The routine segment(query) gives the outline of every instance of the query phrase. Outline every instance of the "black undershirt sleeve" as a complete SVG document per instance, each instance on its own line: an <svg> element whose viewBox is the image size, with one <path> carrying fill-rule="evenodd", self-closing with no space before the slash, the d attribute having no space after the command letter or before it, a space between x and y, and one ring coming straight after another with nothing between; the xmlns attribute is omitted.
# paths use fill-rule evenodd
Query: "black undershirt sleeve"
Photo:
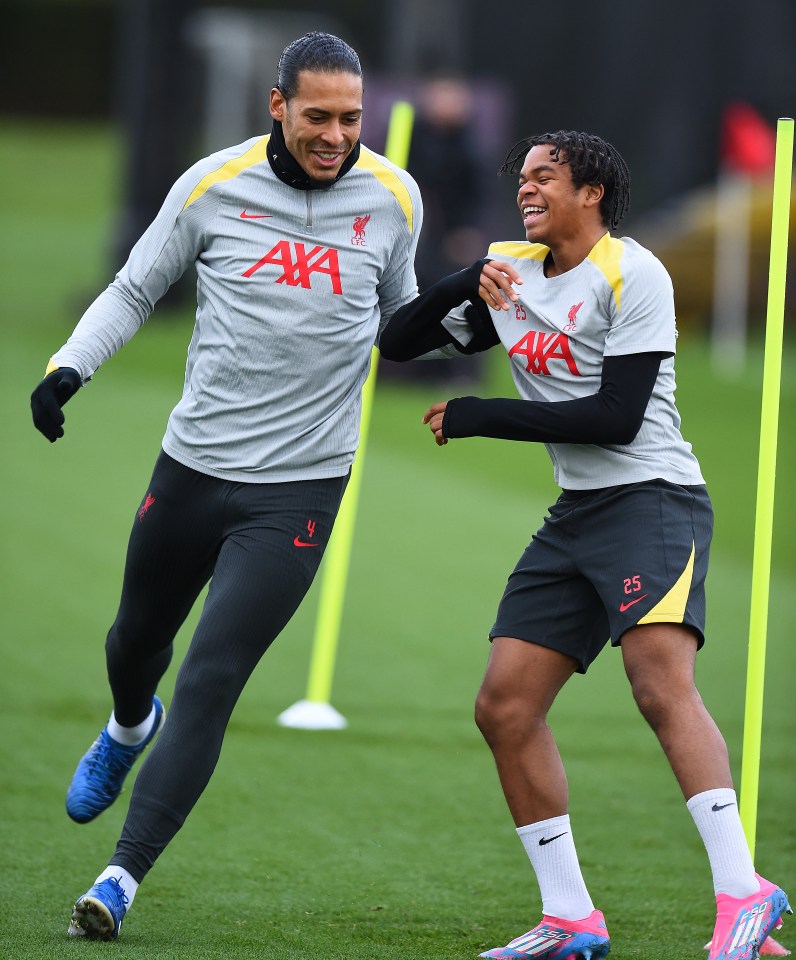
<svg viewBox="0 0 796 960"><path fill-rule="evenodd" d="M485 399L474 397L463 397L448 401L443 420L443 436L450 439L479 436L522 441L621 445L630 444L639 431L658 373L661 361L673 354L662 352L604 357L600 389L596 393L586 397L556 402L532 401L521 399Z"/></svg>
<svg viewBox="0 0 796 960"><path fill-rule="evenodd" d="M452 344L462 353L469 354L483 351L498 343L499 339L491 320L489 310L478 294L480 275L487 258L478 261L469 267L440 280L413 300L399 308L392 316L381 333L379 345L382 356L389 360L402 362L414 359L440 347ZM452 309L469 300L464 314L473 331L473 338L464 348L440 322Z"/></svg>

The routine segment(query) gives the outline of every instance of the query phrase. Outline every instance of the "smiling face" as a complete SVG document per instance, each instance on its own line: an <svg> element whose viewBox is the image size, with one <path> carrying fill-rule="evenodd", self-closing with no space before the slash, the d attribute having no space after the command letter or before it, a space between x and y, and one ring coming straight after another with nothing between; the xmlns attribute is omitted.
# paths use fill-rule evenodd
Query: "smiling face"
<svg viewBox="0 0 796 960"><path fill-rule="evenodd" d="M286 101L279 88L271 89L270 110L272 117L282 123L284 137L287 148L308 175L315 180L332 182L338 174L340 168L355 146L360 136L362 111L362 78L354 74L345 72L325 73L303 70L298 73L298 83L295 95Z"/></svg>
<svg viewBox="0 0 796 960"><path fill-rule="evenodd" d="M603 186L586 184L576 187L572 180L571 169L562 153L556 163L550 156L552 145L542 144L532 147L526 156L520 175L517 201L522 217L527 239L532 242L543 243L552 249L577 239L585 233L591 235L596 227L603 229L599 207L603 192Z"/></svg>

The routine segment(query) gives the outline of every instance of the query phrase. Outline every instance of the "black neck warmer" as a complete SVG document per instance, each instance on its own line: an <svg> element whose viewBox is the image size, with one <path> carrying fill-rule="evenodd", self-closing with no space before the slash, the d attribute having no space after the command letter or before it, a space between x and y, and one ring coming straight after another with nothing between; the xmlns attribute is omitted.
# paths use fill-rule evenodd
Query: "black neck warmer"
<svg viewBox="0 0 796 960"><path fill-rule="evenodd" d="M267 153L270 166L277 177L284 183L292 187L303 190L325 189L330 187L346 174L357 161L360 153L360 144L358 140L352 151L343 163L337 176L332 181L320 181L310 177L287 148L284 138L281 122L274 120Z"/></svg>

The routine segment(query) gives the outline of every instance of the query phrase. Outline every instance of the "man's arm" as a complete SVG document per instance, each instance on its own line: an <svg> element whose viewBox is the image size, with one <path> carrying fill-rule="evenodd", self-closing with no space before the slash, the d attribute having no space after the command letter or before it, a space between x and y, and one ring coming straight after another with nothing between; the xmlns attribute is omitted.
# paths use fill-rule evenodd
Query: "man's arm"
<svg viewBox="0 0 796 960"><path fill-rule="evenodd" d="M196 259L203 241L204 227L218 201L215 197L204 197L185 210L186 192L198 173L189 171L173 187L155 219L135 245L128 260L111 283L87 309L67 342L52 358L53 366L76 368L84 382L91 378L97 368L126 344L149 317L155 304Z"/></svg>
<svg viewBox="0 0 796 960"><path fill-rule="evenodd" d="M392 316L382 332L379 345L382 354L386 359L402 362L414 359L440 347L452 345L461 353L470 354L484 350L500 342L486 306L479 296L479 280L486 260L479 260L471 266L440 280L414 299L400 307ZM442 323L451 311L469 301L465 311L465 317L473 335L465 346Z"/></svg>
<svg viewBox="0 0 796 960"><path fill-rule="evenodd" d="M208 200L185 212L186 199L201 173L201 165L197 164L179 179L170 192L156 218L134 247L127 262L113 281L86 310L66 344L55 353L47 368L47 374L30 395L34 425L52 443L64 435L62 408L82 384L90 380L96 369L129 341L149 316L155 303L197 257L202 237L201 225L207 217Z"/></svg>
<svg viewBox="0 0 796 960"><path fill-rule="evenodd" d="M449 439L479 436L522 441L623 445L631 443L641 426L655 383L662 359L672 354L663 352L646 353L606 357L603 362L601 384L598 392L588 397L552 402L517 399L483 399L475 397L458 398L432 406L424 418L435 435L438 444L442 445Z"/></svg>

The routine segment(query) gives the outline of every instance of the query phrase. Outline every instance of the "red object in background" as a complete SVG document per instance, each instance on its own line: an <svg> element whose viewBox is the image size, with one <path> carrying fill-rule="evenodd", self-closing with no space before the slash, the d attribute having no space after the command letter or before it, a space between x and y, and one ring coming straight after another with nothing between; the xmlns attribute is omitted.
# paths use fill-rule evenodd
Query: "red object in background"
<svg viewBox="0 0 796 960"><path fill-rule="evenodd" d="M775 158L776 136L774 131L752 107L742 102L731 103L725 110L722 125L721 159L723 165L737 172L752 175L765 173L773 169Z"/></svg>

